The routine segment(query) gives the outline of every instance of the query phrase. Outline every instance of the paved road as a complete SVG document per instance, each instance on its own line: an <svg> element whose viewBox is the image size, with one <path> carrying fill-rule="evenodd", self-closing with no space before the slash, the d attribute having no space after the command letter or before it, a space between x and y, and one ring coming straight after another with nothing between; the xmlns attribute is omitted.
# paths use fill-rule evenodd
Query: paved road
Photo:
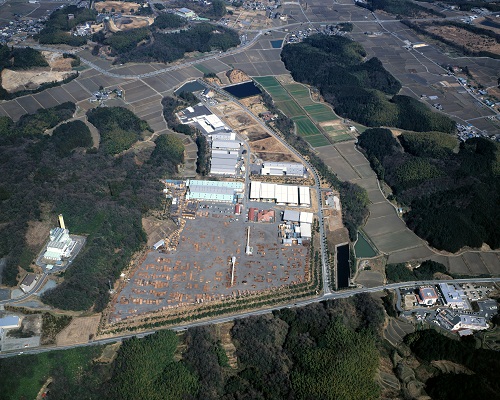
<svg viewBox="0 0 500 400"><path fill-rule="evenodd" d="M327 300L331 300L351 297L361 293L372 293L381 291L387 289L395 289L420 285L429 285L441 283L444 281L434 280L419 281L395 283L371 288L361 288L351 289L325 294L316 298L306 300L298 301L294 303L277 306L259 310L240 313L213 319L176 326L168 329L179 332L193 327L224 323L252 316L264 315L274 311L286 308L302 307L311 304ZM6 358L22 354L36 354L56 350L64 350L72 348L96 345L103 345L122 341L134 337L142 338L148 335L153 334L160 330L160 329L139 333L122 335L112 338L93 341L76 345L64 346L50 346L39 348L27 349L21 352L16 351L0 354L0 358ZM500 282L500 278L478 278L476 279L461 279L447 280L446 283L495 283Z"/></svg>

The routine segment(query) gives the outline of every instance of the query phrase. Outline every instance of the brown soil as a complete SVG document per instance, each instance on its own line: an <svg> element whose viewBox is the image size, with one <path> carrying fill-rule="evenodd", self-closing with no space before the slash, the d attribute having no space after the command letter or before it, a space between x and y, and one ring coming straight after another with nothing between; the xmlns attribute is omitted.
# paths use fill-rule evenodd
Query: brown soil
<svg viewBox="0 0 500 400"><path fill-rule="evenodd" d="M258 96L254 96L240 100L241 103L249 109L255 115L266 112L267 108L262 104L260 95L256 95Z"/></svg>
<svg viewBox="0 0 500 400"><path fill-rule="evenodd" d="M149 26L154 22L154 18L149 17L127 16L123 16L123 17L115 21L111 19L108 21L110 31L113 32L123 31L145 27Z"/></svg>
<svg viewBox="0 0 500 400"><path fill-rule="evenodd" d="M334 249L336 245L342 244L348 242L349 242L349 237L348 232L346 228L342 227L342 228L336 230L332 232L327 231L325 232L327 240L328 246L330 249Z"/></svg>
<svg viewBox="0 0 500 400"><path fill-rule="evenodd" d="M59 346L69 345L79 343L84 343L88 342L91 335L95 335L97 331L98 325L100 320L101 314L89 317L85 317L73 318L70 324L58 334L56 340L56 344Z"/></svg>
<svg viewBox="0 0 500 400"><path fill-rule="evenodd" d="M164 220L151 216L150 217L142 218L142 224L143 228L146 233L148 238L147 242L148 246L152 247L155 243L171 234L177 227L173 221L169 219Z"/></svg>
<svg viewBox="0 0 500 400"><path fill-rule="evenodd" d="M118 351L122 343L121 342L117 342L106 346L103 350L103 351L100 357L94 360L96 362L104 364L110 364L116 358L117 354Z"/></svg>
<svg viewBox="0 0 500 400"><path fill-rule="evenodd" d="M459 45L465 46L468 50L476 52L481 51L488 51L496 54L500 54L500 44L494 38L483 35L473 33L467 30L453 26L438 26L426 25L424 27L427 31Z"/></svg>
<svg viewBox="0 0 500 400"><path fill-rule="evenodd" d="M116 12L122 12L122 10L128 14L132 8L135 11L141 6L137 3L133 2L111 1L105 1L103 2L94 3L95 9L100 12L104 9L109 12L114 8Z"/></svg>
<svg viewBox="0 0 500 400"><path fill-rule="evenodd" d="M250 145L251 151L256 153L265 161L295 161L296 159L294 155L290 153L284 146L271 136L269 138L249 143Z"/></svg>
<svg viewBox="0 0 500 400"><path fill-rule="evenodd" d="M251 79L247 74L242 71L237 69L233 69L227 73L227 75L231 83L236 84L234 83L239 83L251 80Z"/></svg>
<svg viewBox="0 0 500 400"><path fill-rule="evenodd" d="M220 340L228 358L228 362L230 367L234 369L238 368L236 353L236 348L232 340L231 334L231 330L234 325L234 322L226 322L228 323L217 324L216 326Z"/></svg>
<svg viewBox="0 0 500 400"><path fill-rule="evenodd" d="M43 203L40 207L41 215L40 220L33 220L28 222L28 229L25 236L26 241L31 249L39 250L45 243L48 239L50 229L56 226L56 216L51 214L51 205L47 203Z"/></svg>
<svg viewBox="0 0 500 400"><path fill-rule="evenodd" d="M44 51L42 53L49 65L49 67L34 68L29 70L22 70L16 71L8 69L4 69L1 74L1 80L3 88L8 92L11 93L22 90L29 90L36 89L42 84L49 82L58 82L63 80L74 74L71 65L72 58L63 58L62 54Z"/></svg>

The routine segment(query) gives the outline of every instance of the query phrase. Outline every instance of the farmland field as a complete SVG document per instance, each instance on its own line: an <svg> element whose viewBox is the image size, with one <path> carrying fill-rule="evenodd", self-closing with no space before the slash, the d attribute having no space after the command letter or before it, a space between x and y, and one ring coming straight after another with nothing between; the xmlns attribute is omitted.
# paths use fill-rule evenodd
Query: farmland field
<svg viewBox="0 0 500 400"><path fill-rule="evenodd" d="M297 127L297 133L301 136L303 136L320 135L321 133L318 128L314 125L308 117L304 116L301 116L293 118L292 119L295 123Z"/></svg>
<svg viewBox="0 0 500 400"><path fill-rule="evenodd" d="M258 83L267 89L268 87L275 86L280 86L280 83L273 77L267 76L263 76L265 77L254 77L253 79Z"/></svg>
<svg viewBox="0 0 500 400"><path fill-rule="evenodd" d="M214 72L212 71L203 65L201 64L198 64L194 65L194 67L204 74L209 74Z"/></svg>
<svg viewBox="0 0 500 400"><path fill-rule="evenodd" d="M317 135L314 135L305 137L304 139L314 147L319 147L326 146L332 144L321 134Z"/></svg>
<svg viewBox="0 0 500 400"><path fill-rule="evenodd" d="M304 111L295 101L291 100L287 100L285 101L278 101L276 102L276 106L287 116L291 118L293 117L305 115Z"/></svg>

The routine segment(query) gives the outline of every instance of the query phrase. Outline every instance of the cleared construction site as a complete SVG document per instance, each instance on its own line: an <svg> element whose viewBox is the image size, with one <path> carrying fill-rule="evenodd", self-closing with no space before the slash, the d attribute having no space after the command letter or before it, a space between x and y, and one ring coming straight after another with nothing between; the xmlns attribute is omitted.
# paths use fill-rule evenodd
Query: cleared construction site
<svg viewBox="0 0 500 400"><path fill-rule="evenodd" d="M247 221L246 214L249 210L243 210L242 215L235 215L235 204L202 202L198 204L195 218L186 220L176 240L175 249L151 251L131 277L129 282L116 299L111 316L111 322L139 314L230 298L250 292L262 291L270 288L283 287L303 282L309 274L308 241L300 245L290 245L284 244L278 234L280 221L262 222ZM271 210L274 205L261 203L261 207Z"/></svg>

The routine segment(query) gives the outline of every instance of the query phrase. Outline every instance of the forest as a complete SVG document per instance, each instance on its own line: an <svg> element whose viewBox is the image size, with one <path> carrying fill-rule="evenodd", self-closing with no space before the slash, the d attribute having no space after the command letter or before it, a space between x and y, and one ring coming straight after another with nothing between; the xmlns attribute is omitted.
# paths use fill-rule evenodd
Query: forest
<svg viewBox="0 0 500 400"><path fill-rule="evenodd" d="M435 248L455 252L466 246L478 248L485 242L493 249L500 247L500 213L498 209L500 202L500 145L488 139L482 138L473 138L459 144L456 138L440 132L404 132L396 139L388 129L375 128L366 130L359 138L358 143L363 150L379 178L385 180L392 188L394 198L407 209L404 218L408 226Z"/></svg>
<svg viewBox="0 0 500 400"><path fill-rule="evenodd" d="M167 33L163 33L159 31L170 25L176 25L175 21L160 16L157 25L156 21L150 28L138 29L114 33L110 36L100 35L94 35L94 40L98 40L102 44L111 46L112 55L117 57L114 63L139 62L171 62L181 58L188 52L209 52L213 50L225 51L241 43L237 32L222 26L217 26L207 23L200 23L178 31Z"/></svg>
<svg viewBox="0 0 500 400"><path fill-rule="evenodd" d="M429 14L444 18L446 15L430 8L425 7L408 0L368 0L366 3L356 2L356 5L366 8L372 11L378 10L382 10L388 13L394 14L399 19L404 17L413 18L417 18L423 14Z"/></svg>
<svg viewBox="0 0 500 400"><path fill-rule="evenodd" d="M407 267L405 263L391 264L387 264L385 269L387 278L389 282L402 282L406 281L429 280L434 279L434 273L442 273L446 274L448 273L444 265L431 260L427 260L422 262L418 268L410 269Z"/></svg>
<svg viewBox="0 0 500 400"><path fill-rule="evenodd" d="M94 125L99 130L100 136L100 148L108 154L113 155L128 149L141 138L141 134L145 131L153 132L146 122L140 119L128 109L121 107L100 107L91 109L87 112L88 121Z"/></svg>
<svg viewBox="0 0 500 400"><path fill-rule="evenodd" d="M175 173L178 159L170 160L169 155L157 157L154 162L148 162L152 150L140 151L136 154L113 156L108 146L84 150L90 143L87 130L77 121L60 125L52 135L44 135L44 131L72 117L76 106L72 103L66 103L56 107L40 110L35 115L24 115L16 124L3 117L0 121L0 160L2 171L2 181L0 185L0 257L7 257L7 265L3 272L3 283L12 286L17 284L18 265L29 270L30 264L39 248L33 248L25 241L29 221L39 221L45 212L52 216L63 213L71 234L87 235L85 247L64 274L64 282L52 290L44 293L42 301L61 309L86 310L93 306L96 311L103 309L108 301L108 281L114 281L128 264L133 253L145 244L146 239L141 222L141 216L150 210L160 207L161 202L159 178L171 176ZM127 129L143 129L145 123L127 112L110 108L104 116L100 110L92 113L94 121L99 128L117 130L122 133ZM62 139L69 139L69 143L61 144Z"/></svg>
<svg viewBox="0 0 500 400"><path fill-rule="evenodd" d="M87 38L72 35L68 32L76 26L82 23L96 20L97 12L94 10L86 8L79 8L75 5L70 5L58 9L51 14L44 27L38 35L38 40L40 44L66 44L72 46L81 46L87 43ZM73 14L74 18L69 20L68 14Z"/></svg>
<svg viewBox="0 0 500 400"><path fill-rule="evenodd" d="M360 295L353 298L319 303L302 308L286 309L267 315L236 320L229 332L234 348L234 356L227 352L218 333L219 327L209 325L189 329L181 336L165 329L142 339L132 338L123 342L114 361L110 365L98 361L102 345L57 352L21 356L0 360L0 371L12 371L0 374L0 384L7 399L32 398L48 375L55 378L50 390L50 399L133 399L137 400L172 399L236 400L241 399L325 399L364 400L377 399L380 392L375 376L379 361L380 333L384 319L384 310L380 303L368 295Z"/></svg>
<svg viewBox="0 0 500 400"><path fill-rule="evenodd" d="M498 373L500 366L500 358L498 352L481 348L476 348L476 342L473 336L464 337L460 341L454 340L442 335L431 329L431 330L418 331L405 337L404 341L418 358L428 363L434 360L448 360L464 366L472 371L473 375L462 373L440 374L428 380L426 384L426 390L433 399L440 400L450 399L463 400L474 398L495 399L500 399L500 384L498 378Z"/></svg>
<svg viewBox="0 0 500 400"><path fill-rule="evenodd" d="M410 97L397 94L401 88L401 84L386 70L378 59L374 58L364 61L366 53L360 44L344 37L319 35L312 35L299 44L286 44L281 54L282 60L296 81L317 87L325 100L333 105L337 114L370 127L391 126L414 131L440 131L450 133L455 131L456 123L446 116L435 112L419 101ZM314 64L308 60L315 60Z"/></svg>

